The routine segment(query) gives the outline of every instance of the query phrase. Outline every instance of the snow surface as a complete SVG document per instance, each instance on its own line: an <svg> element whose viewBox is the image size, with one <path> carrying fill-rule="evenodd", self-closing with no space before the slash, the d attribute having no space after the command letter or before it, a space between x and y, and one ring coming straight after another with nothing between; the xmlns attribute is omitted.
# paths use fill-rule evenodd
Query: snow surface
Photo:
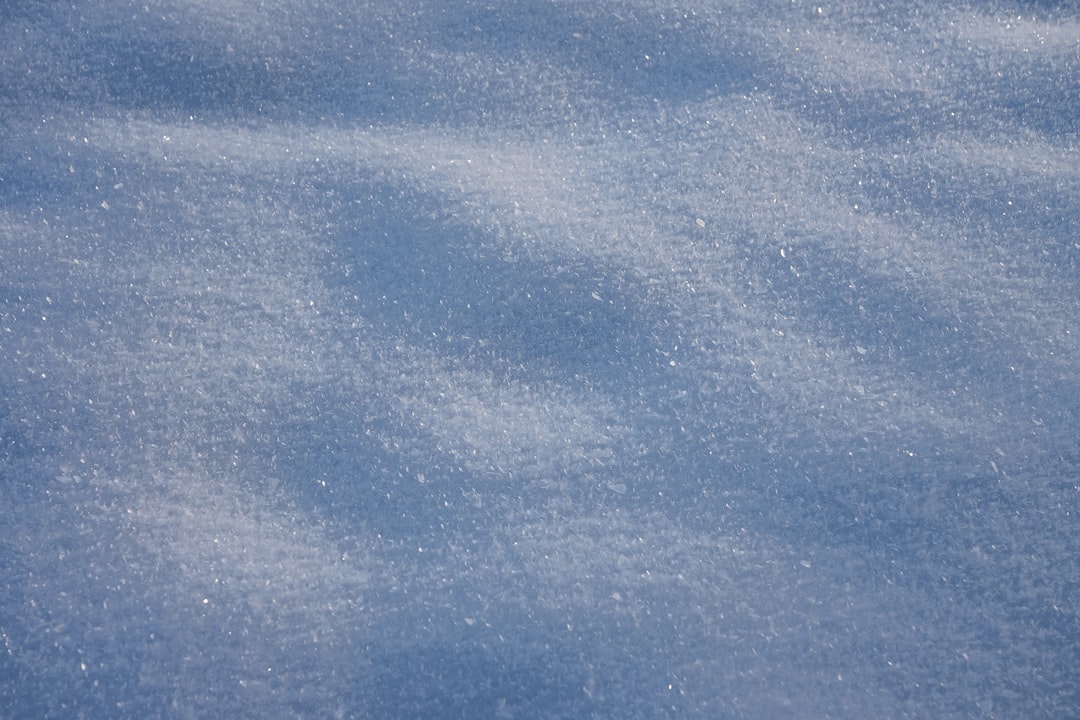
<svg viewBox="0 0 1080 720"><path fill-rule="evenodd" d="M0 17L0 718L1071 718L1080 713L1080 14L1074 2L576 1L8 0Z"/></svg>

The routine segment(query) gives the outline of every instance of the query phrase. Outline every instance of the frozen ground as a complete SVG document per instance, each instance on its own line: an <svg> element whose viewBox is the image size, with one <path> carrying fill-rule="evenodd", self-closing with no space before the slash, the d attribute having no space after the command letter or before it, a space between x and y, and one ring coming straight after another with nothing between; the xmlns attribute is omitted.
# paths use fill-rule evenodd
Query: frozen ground
<svg viewBox="0 0 1080 720"><path fill-rule="evenodd" d="M1080 14L1073 2L663 2L180 0L13 0L0 13L0 718L92 718L1076 718L1080 707Z"/></svg>

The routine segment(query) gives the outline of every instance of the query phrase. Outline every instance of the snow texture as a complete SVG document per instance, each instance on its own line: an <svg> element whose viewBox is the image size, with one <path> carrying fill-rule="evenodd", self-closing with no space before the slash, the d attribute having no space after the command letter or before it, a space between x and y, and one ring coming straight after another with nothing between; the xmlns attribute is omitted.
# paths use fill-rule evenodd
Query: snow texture
<svg viewBox="0 0 1080 720"><path fill-rule="evenodd" d="M0 19L0 718L41 718L1076 718L1080 708L1080 14L1074 2L650 0L351 1L307 0L8 0Z"/></svg>

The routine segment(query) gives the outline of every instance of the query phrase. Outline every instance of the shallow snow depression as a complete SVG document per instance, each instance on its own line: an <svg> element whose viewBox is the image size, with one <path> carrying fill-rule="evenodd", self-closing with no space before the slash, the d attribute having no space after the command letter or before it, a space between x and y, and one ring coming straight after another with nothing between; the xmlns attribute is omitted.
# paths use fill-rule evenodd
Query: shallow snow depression
<svg viewBox="0 0 1080 720"><path fill-rule="evenodd" d="M668 2L336 3L17 3L0 11L0 716L18 717L695 717L1069 717L1079 705L1080 475L1080 17L1069 3L830 3Z"/></svg>

